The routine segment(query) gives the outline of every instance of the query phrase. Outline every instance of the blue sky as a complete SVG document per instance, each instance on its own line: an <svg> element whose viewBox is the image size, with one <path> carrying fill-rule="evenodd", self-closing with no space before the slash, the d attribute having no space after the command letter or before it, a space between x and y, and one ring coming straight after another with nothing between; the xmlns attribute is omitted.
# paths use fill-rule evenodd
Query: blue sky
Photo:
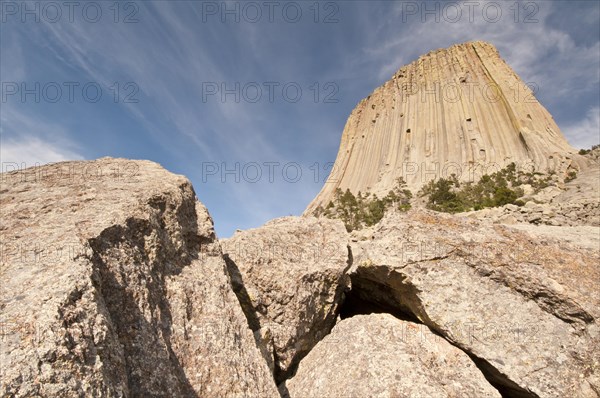
<svg viewBox="0 0 600 398"><path fill-rule="evenodd" d="M198 196L212 214L219 237L230 236L234 230L259 226L271 218L300 213L320 189L334 159L346 119L358 101L391 77L398 68L431 50L470 40L485 40L493 43L522 79L539 86L538 99L548 108L573 147L586 148L600 141L600 1L473 2L469 3L377 1L217 2L189 1L97 2L15 2L1 1L0 56L2 95L0 106L1 159L4 171L16 163L27 166L69 159L91 159L107 156L154 160L173 172L186 175L193 183Z"/></svg>

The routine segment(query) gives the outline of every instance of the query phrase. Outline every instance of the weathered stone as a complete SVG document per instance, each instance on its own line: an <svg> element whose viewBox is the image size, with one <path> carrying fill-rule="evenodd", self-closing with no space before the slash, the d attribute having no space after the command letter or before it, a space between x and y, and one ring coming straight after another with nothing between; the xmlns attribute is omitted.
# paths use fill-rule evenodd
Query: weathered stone
<svg viewBox="0 0 600 398"><path fill-rule="evenodd" d="M67 162L1 175L1 225L2 259L1 315L3 338L0 359L2 366L0 395L8 397L149 397L153 396L188 397L279 396L273 379L255 344L254 338L230 284L209 213L197 200L191 185L184 177L171 174L153 162L106 159L87 162Z"/></svg>
<svg viewBox="0 0 600 398"><path fill-rule="evenodd" d="M597 321L600 314L600 299L596 291L600 282L599 254L597 250L586 249L542 235L531 236L504 226L496 225L492 227L464 218L427 212L411 212L405 216L389 215L371 233L373 241L352 243L354 259L352 286L363 299L400 310L415 317L471 355L493 383L508 396L525 397L596 397L600 390L599 365L600 342Z"/></svg>
<svg viewBox="0 0 600 398"><path fill-rule="evenodd" d="M527 201L523 207L525 211L526 210L529 211L534 210L539 206L536 202L532 201Z"/></svg>
<svg viewBox="0 0 600 398"><path fill-rule="evenodd" d="M322 397L406 397L422 398L469 397L476 398L501 396L486 380L480 371L466 354L429 330L426 326L398 319L388 314L356 315L341 321L334 328L331 334L325 337L301 362L297 374L285 384L291 398Z"/></svg>
<svg viewBox="0 0 600 398"><path fill-rule="evenodd" d="M514 212L519 210L519 206L518 206L511 204L507 204L506 206L505 204L505 209L509 212Z"/></svg>
<svg viewBox="0 0 600 398"><path fill-rule="evenodd" d="M596 162L596 166L588 168L579 172L576 179L565 184L565 190L559 195L553 198L553 201L558 203L575 202L579 201L583 198L587 198L589 199L593 198L597 200L600 199L600 163ZM596 150L598 154L600 151Z"/></svg>
<svg viewBox="0 0 600 398"><path fill-rule="evenodd" d="M565 226L561 224L561 226L540 225L524 224L510 225L510 229L517 229L525 232L535 240L542 242L549 240L553 242L561 242L562 245L566 244L582 248L591 250L596 256L600 255L599 249L600 247L600 231L597 227L589 226ZM574 250L579 251L579 249Z"/></svg>
<svg viewBox="0 0 600 398"><path fill-rule="evenodd" d="M539 203L547 203L552 201L556 197L560 195L564 191L556 186L548 186L536 194L531 196L531 199Z"/></svg>
<svg viewBox="0 0 600 398"><path fill-rule="evenodd" d="M534 194L534 188L529 184L523 184L519 187L523 190L523 194L526 195L530 195Z"/></svg>
<svg viewBox="0 0 600 398"><path fill-rule="evenodd" d="M253 330L271 336L274 349L270 353L274 359L276 381L283 381L291 373L298 362L334 325L338 307L349 282L346 271L349 267L348 258L348 236L342 221L307 217L284 217L270 222L259 228L236 233L232 238L222 241L233 283Z"/></svg>
<svg viewBox="0 0 600 398"><path fill-rule="evenodd" d="M510 215L505 215L498 218L495 222L505 224L516 224L518 221L516 217L512 215L508 214Z"/></svg>

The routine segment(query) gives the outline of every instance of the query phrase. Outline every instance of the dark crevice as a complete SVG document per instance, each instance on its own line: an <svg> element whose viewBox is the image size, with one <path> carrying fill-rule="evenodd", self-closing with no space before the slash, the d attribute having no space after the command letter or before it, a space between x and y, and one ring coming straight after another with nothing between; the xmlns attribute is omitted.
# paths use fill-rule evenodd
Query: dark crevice
<svg viewBox="0 0 600 398"><path fill-rule="evenodd" d="M285 381L283 382L277 386L278 388L279 393L281 397L282 398L291 398L290 395L289 391L286 385Z"/></svg>
<svg viewBox="0 0 600 398"><path fill-rule="evenodd" d="M349 278L348 272L351 268L354 260L351 248L348 244L347 249L348 256L346 261L346 265L341 274L334 302L339 303L337 306L331 306L329 314L326 317L320 316L321 319L326 318L335 320L341 313L343 305L348 299L348 295L351 290L347 283L344 279ZM286 381L294 377L298 370L300 363L304 357L306 357L314 347L310 347L309 349L298 354L291 363L286 374L279 380L277 380L279 392L282 398L290 398L289 392L286 385ZM331 329L335 326L335 321L323 335L318 337L318 342L322 341L325 337L331 333Z"/></svg>
<svg viewBox="0 0 600 398"><path fill-rule="evenodd" d="M252 331L256 331L261 328L260 321L256 314L256 310L253 306L251 300L243 282L243 278L238 267L228 254L222 254L225 261L230 278L233 290L238 300L246 318L249 326Z"/></svg>
<svg viewBox="0 0 600 398"><path fill-rule="evenodd" d="M257 310L253 305L244 283L242 275L236 263L230 258L228 254L223 254L227 269L231 282L232 288L237 298L241 308L246 318L249 327L253 333L256 345L272 373L275 384L283 383L286 379L283 375L282 371L278 365L277 355L275 347L270 352L266 344L262 339L260 333L261 326L260 321L257 315ZM280 389L280 393L284 398L285 396Z"/></svg>
<svg viewBox="0 0 600 398"><path fill-rule="evenodd" d="M289 393L286 386L286 381L294 377L297 371L301 360L309 353L312 348L301 352L297 353L285 372L278 364L278 355L275 345L270 352L266 343L262 340L259 332L261 328L260 320L257 315L258 308L254 307L245 286L242 275L237 265L228 254L224 253L223 256L231 282L232 288L236 296L248 323L249 328L253 331L256 345L271 370L280 394L282 398L289 398ZM348 254L346 265L341 274L343 278L348 278L347 274L353 263L353 258L350 246L347 246ZM340 303L344 302L345 288L346 284L340 279L340 284L334 302L340 301ZM328 318L335 319L339 313L341 306L332 306L329 313L331 316L320 316L320 318ZM329 334L331 330L329 330L318 339L320 340Z"/></svg>
<svg viewBox="0 0 600 398"><path fill-rule="evenodd" d="M358 315L363 315L388 313L399 319L414 322L420 322L413 315L393 307L385 303L377 302L372 301L364 297L358 289L353 288L348 292L346 293L345 298L340 308L339 316L343 320Z"/></svg>
<svg viewBox="0 0 600 398"><path fill-rule="evenodd" d="M538 395L528 390L524 389L509 379L501 373L492 365L487 361L468 352L463 350L471 359L473 362L482 373L488 382L497 389L503 398L539 398ZM461 347L452 344L460 349Z"/></svg>
<svg viewBox="0 0 600 398"><path fill-rule="evenodd" d="M352 288L357 295L365 302L372 303L387 309L386 313L399 313L399 318L419 323L428 323L429 319L427 314L419 297L419 291L412 283L408 282L406 276L400 272L392 271L386 266L369 265L365 267L361 267L359 271L355 272L351 275L352 284Z"/></svg>

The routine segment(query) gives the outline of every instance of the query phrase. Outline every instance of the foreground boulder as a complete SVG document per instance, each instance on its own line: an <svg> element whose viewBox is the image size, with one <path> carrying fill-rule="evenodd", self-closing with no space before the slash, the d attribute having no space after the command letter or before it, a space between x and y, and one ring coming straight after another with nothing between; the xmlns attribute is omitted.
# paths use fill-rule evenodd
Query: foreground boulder
<svg viewBox="0 0 600 398"><path fill-rule="evenodd" d="M405 216L389 214L375 229L356 237L353 245L354 263L352 274L353 289L365 300L394 308L415 317L471 356L493 384L508 397L597 397L600 390L599 371L600 342L598 329L600 272L598 251L546 238L540 239L502 225L484 225L471 220L429 212L412 212Z"/></svg>
<svg viewBox="0 0 600 398"><path fill-rule="evenodd" d="M22 397L38 396L149 397L154 396L183 397L278 396L274 381L258 349L229 281L210 217L203 205L198 202L191 185L184 177L171 174L153 162L103 159L97 161L61 163L2 175L0 233L2 245L1 272L2 369L0 395Z"/></svg>
<svg viewBox="0 0 600 398"><path fill-rule="evenodd" d="M498 391L489 384L481 372L466 354L429 330L426 326L404 321L387 314L359 315L343 320L334 327L333 331L308 354L300 364L297 374L286 383L290 398L319 397L402 397L429 398L464 397L469 398L500 397Z"/></svg>
<svg viewBox="0 0 600 398"><path fill-rule="evenodd" d="M236 233L233 237L223 242L223 247L233 284L250 324L263 348L267 360L272 363L277 382L281 382L288 377L299 360L320 340L328 333L335 322L337 312L349 279L345 273L348 268L348 236L342 222L336 220L294 217L284 217L270 222L259 228Z"/></svg>

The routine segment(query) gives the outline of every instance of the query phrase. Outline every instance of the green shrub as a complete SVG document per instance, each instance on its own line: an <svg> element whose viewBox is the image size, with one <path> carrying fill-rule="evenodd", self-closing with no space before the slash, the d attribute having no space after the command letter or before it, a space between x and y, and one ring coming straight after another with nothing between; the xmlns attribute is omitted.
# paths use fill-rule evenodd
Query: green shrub
<svg viewBox="0 0 600 398"><path fill-rule="evenodd" d="M586 155L590 153L590 152L599 148L600 148L600 144L596 144L591 147L591 149L580 149L578 153L581 155Z"/></svg>
<svg viewBox="0 0 600 398"><path fill-rule="evenodd" d="M456 178L451 177L450 179L446 179L442 178L434 182L430 182L426 189L429 197L427 207L433 210L442 212L455 213L464 211L464 203L461 199L458 194L454 192L453 187L459 187L458 182Z"/></svg>
<svg viewBox="0 0 600 398"><path fill-rule="evenodd" d="M568 172L566 178L565 176L564 182L569 182L573 180L577 177L577 172L573 170Z"/></svg>
<svg viewBox="0 0 600 398"><path fill-rule="evenodd" d="M440 212L455 213L513 204L523 207L524 201L517 199L523 196L523 189L519 187L524 184L532 185L534 192L538 192L552 183L553 170L544 173L534 170L527 172L517 171L515 163L511 163L504 168L489 175L485 175L476 183L471 182L460 183L456 175L452 175L447 179L443 178L429 182L418 192L421 197L427 197L427 208ZM356 197L348 189L344 192L337 188L333 199L324 210L321 206L315 210L314 215L342 219L348 231L374 225L381 220L386 212L391 210L404 212L411 208L412 192L406 188L406 182L400 177L394 188L384 197L380 199L375 195L369 193L363 194L359 191ZM576 177L576 172L570 172L564 181L570 181Z"/></svg>
<svg viewBox="0 0 600 398"><path fill-rule="evenodd" d="M434 210L451 213L456 213L472 210L479 210L489 207L496 207L515 203L518 198L523 195L523 190L517 187L523 183L523 179L532 185L537 184L537 173L520 174L516 172L516 166L513 162L503 169L490 175L485 175L476 183L468 182L461 185L454 174L448 179L441 179L429 182L421 191L421 196L428 196L427 208Z"/></svg>
<svg viewBox="0 0 600 398"><path fill-rule="evenodd" d="M401 178L399 178L395 187L382 199L369 193L363 194L359 191L356 197L347 189L344 193L339 188L335 191L334 200L329 203L325 209L320 206L312 213L316 216L323 216L342 220L349 232L361 228L374 225L382 219L386 211L393 209L400 211L406 211L410 209L410 201L412 194L406 187L405 181Z"/></svg>

